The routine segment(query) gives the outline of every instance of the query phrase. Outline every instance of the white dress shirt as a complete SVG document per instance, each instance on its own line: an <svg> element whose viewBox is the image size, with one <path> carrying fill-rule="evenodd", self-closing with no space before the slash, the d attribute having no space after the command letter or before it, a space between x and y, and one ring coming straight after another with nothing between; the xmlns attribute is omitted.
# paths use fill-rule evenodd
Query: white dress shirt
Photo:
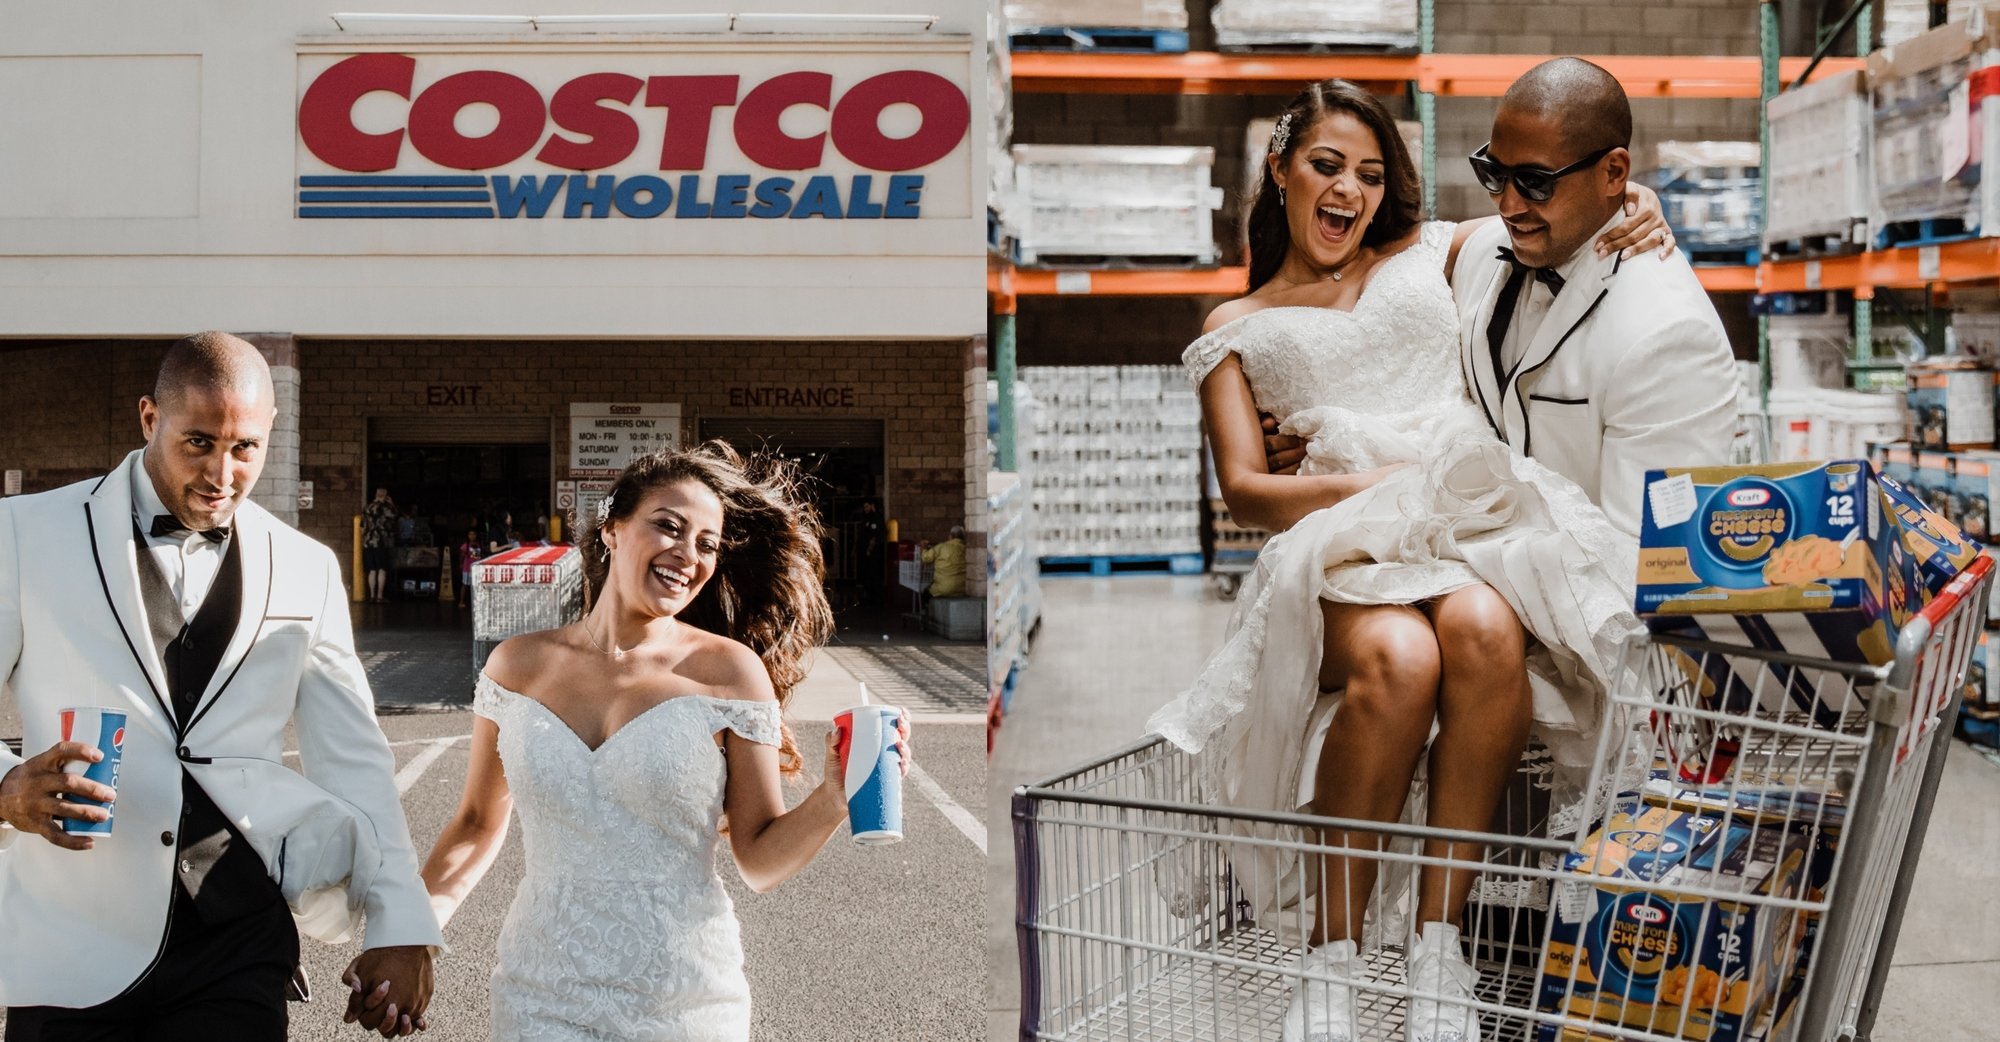
<svg viewBox="0 0 2000 1042"><path fill-rule="evenodd" d="M1526 281L1509 328L1502 341L1502 362L1508 374L1518 367L1528 345L1532 344L1542 322L1556 297L1541 280L1531 277ZM1566 288L1593 255L1595 243L1609 230L1626 219L1622 207L1573 254L1555 267L1556 273L1562 277Z"/></svg>
<svg viewBox="0 0 2000 1042"><path fill-rule="evenodd" d="M144 466L132 467L135 521L150 553L178 601L184 620L193 620L220 570L229 541L217 542L191 531L157 537L150 536L154 516L169 513Z"/></svg>

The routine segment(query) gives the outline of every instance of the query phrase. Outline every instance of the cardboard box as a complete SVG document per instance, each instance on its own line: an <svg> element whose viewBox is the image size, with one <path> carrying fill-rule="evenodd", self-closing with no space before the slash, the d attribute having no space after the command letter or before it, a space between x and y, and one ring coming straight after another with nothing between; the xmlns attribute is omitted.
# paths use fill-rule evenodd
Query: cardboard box
<svg viewBox="0 0 2000 1042"><path fill-rule="evenodd" d="M1892 478L1882 477L1878 482L1890 520L1899 528L1904 547L1915 562L1921 586L1919 605L1926 604L1970 563L1984 548L1978 540L1968 537L1952 518L1935 510L1911 489ZM1957 468L1948 458L1944 468L1949 480L1947 489L1955 487L1955 478L1950 477ZM1967 479L1982 482L1991 479L1991 474ZM1955 496L1950 505L1958 505Z"/></svg>
<svg viewBox="0 0 2000 1042"><path fill-rule="evenodd" d="M1883 663L1893 658L1896 633L1920 605L1917 569L1898 526L1885 520L1886 501L1872 466L1863 459L1740 467L1679 469L1648 472L1635 611L1656 629L1837 661Z"/></svg>
<svg viewBox="0 0 2000 1042"><path fill-rule="evenodd" d="M1796 830L1751 824L1733 816L1645 806L1615 816L1564 859L1563 871L1586 878L1556 883L1556 913L1537 986L1538 1009L1608 1024L1633 1027L1701 1042L1744 1042L1792 975L1806 922L1802 914L1745 900L1714 900L1688 895L1677 887L1738 891L1746 898L1796 898L1804 892L1812 839ZM1587 1031L1542 1024L1538 1039L1590 1037Z"/></svg>
<svg viewBox="0 0 2000 1042"><path fill-rule="evenodd" d="M1948 519L1951 508L1951 492L1952 486L1950 465L1946 454L1938 451L1917 451L1915 455L1913 477L1905 486L1929 511Z"/></svg>
<svg viewBox="0 0 2000 1042"><path fill-rule="evenodd" d="M1948 450L1952 449L1993 448L1995 441L1995 374L1969 358L1946 363L1913 364L1909 368L1909 389L1906 394L1910 419L1910 440L1920 449Z"/></svg>
<svg viewBox="0 0 2000 1042"><path fill-rule="evenodd" d="M1916 454L1914 449L1908 442L1884 445L1880 447L1876 462L1878 474L1889 477L1906 485L1913 483L1916 472Z"/></svg>

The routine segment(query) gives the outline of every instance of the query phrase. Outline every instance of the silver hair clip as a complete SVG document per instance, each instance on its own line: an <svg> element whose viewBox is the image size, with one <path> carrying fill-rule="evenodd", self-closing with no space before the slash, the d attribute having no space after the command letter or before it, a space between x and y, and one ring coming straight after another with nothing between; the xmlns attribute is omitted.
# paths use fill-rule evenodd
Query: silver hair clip
<svg viewBox="0 0 2000 1042"><path fill-rule="evenodd" d="M1282 155L1289 142L1293 113L1287 112L1278 119L1270 140L1269 153L1273 155Z"/></svg>
<svg viewBox="0 0 2000 1042"><path fill-rule="evenodd" d="M608 494L597 503L595 514L597 524L600 528L609 522L614 503L614 497Z"/></svg>

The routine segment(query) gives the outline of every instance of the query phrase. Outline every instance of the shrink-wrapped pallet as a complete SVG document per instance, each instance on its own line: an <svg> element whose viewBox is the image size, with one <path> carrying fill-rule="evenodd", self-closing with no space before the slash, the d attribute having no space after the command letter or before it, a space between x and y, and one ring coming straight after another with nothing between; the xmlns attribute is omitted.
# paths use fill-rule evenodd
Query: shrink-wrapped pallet
<svg viewBox="0 0 2000 1042"><path fill-rule="evenodd" d="M1217 0L1211 18L1219 48L1233 48L1296 45L1319 45L1394 49L1415 48L1419 42L1418 4L1413 0Z"/></svg>
<svg viewBox="0 0 2000 1042"><path fill-rule="evenodd" d="M1996 141L1981 128L1995 125L2000 105L1985 105L1986 97L2000 89L2000 71L1994 70L1993 48L2000 45L1999 8L1973 10L1969 18L1882 49L1869 56L1868 74L1871 98L1871 146L1874 188L1871 221L1878 245L1969 233L1994 224L1982 211L1993 204L1993 195L1982 183L1982 161L1994 152Z"/></svg>
<svg viewBox="0 0 2000 1042"><path fill-rule="evenodd" d="M1185 0L1007 0L1004 7L1006 22L1010 31L1059 27L1097 28L1187 29L1188 15Z"/></svg>
<svg viewBox="0 0 2000 1042"><path fill-rule="evenodd" d="M1765 244L1829 240L1865 249L1870 201L1870 111L1865 75L1858 70L1830 76L1780 94L1769 102L1771 154L1766 180L1771 195Z"/></svg>
<svg viewBox="0 0 2000 1042"><path fill-rule="evenodd" d="M1018 200L1016 212L1019 263L1092 266L1126 263L1209 265L1218 261L1212 214L1222 203L1221 191L1212 184L1213 148L1200 147L1016 145L1012 150Z"/></svg>
<svg viewBox="0 0 2000 1042"><path fill-rule="evenodd" d="M1026 427L1025 471L1035 487L1036 553L1046 557L1198 554L1200 550L1201 439L1199 402L1178 366L1089 366L1085 367L1026 367L1020 370L1038 405L1031 430Z"/></svg>
<svg viewBox="0 0 2000 1042"><path fill-rule="evenodd" d="M1657 145L1651 183L1659 194L1664 214L1682 248L1690 251L1747 249L1757 246L1762 186L1759 174L1759 145L1754 142L1720 141L1667 141Z"/></svg>
<svg viewBox="0 0 2000 1042"><path fill-rule="evenodd" d="M1930 30L1930 0L1874 0L1878 28L1877 37L1881 45L1888 46L1900 43ZM1978 5L1977 0L1950 0L1947 9L1947 22L1965 21Z"/></svg>

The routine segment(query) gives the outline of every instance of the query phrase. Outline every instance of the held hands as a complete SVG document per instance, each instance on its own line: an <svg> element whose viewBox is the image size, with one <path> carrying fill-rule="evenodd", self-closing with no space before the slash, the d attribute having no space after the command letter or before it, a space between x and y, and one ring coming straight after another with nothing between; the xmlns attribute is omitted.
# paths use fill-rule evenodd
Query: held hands
<svg viewBox="0 0 2000 1042"><path fill-rule="evenodd" d="M1658 196L1651 188L1628 181L1624 211L1629 219L1607 232L1596 244L1595 251L1599 258L1618 251L1624 260L1646 249L1658 248L1663 258L1671 255L1674 249L1674 237L1665 220Z"/></svg>
<svg viewBox="0 0 2000 1042"><path fill-rule="evenodd" d="M430 1001L434 982L431 949L424 945L375 948L365 951L352 962L341 978L351 990L344 1022L360 1024L364 1030L378 1031L386 1038L408 1035L428 1028L424 1013Z"/></svg>
<svg viewBox="0 0 2000 1042"><path fill-rule="evenodd" d="M9 770L0 781L0 818L22 833L38 834L63 850L90 850L95 844L89 836L72 836L63 831L59 819L99 822L110 819L110 809L71 803L64 794L111 803L117 796L111 787L82 777L61 772L65 761L82 760L95 764L103 759L103 753L93 746L74 742L63 742Z"/></svg>

